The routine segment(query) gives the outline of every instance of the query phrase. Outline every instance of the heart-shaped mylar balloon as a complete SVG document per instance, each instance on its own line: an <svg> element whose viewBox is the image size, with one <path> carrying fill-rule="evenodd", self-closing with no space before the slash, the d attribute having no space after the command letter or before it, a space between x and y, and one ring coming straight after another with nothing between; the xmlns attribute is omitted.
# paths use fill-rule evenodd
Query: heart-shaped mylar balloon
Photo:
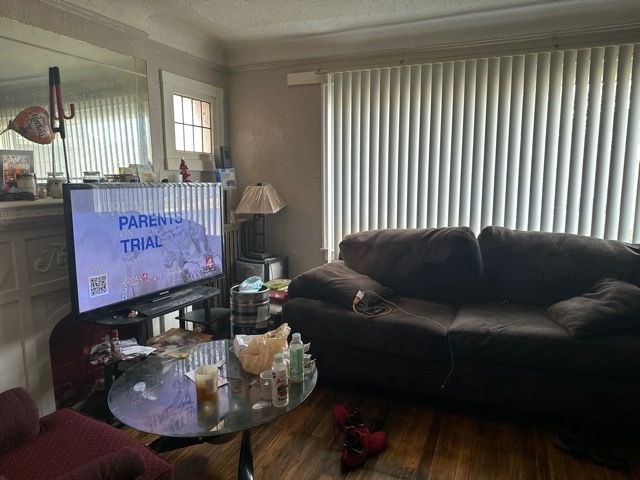
<svg viewBox="0 0 640 480"><path fill-rule="evenodd" d="M15 131L22 136L35 143L44 144L50 144L54 139L54 134L51 128L49 114L46 109L40 106L32 106L23 110L11 121L6 129L2 133L10 129Z"/></svg>

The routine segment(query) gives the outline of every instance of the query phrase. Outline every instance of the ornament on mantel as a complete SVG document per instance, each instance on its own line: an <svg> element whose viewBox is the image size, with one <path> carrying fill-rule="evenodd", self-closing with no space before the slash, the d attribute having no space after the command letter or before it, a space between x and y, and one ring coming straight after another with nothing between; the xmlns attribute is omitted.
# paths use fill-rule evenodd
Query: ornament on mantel
<svg viewBox="0 0 640 480"><path fill-rule="evenodd" d="M16 116L0 134L0 135L9 130L13 130L28 140L35 143L42 144L50 144L54 139L54 134L51 129L49 112L41 106L32 106L23 110Z"/></svg>
<svg viewBox="0 0 640 480"><path fill-rule="evenodd" d="M185 158L181 158L181 162L179 168L183 183L184 182L191 182L192 180L191 174L187 164L186 163L184 159Z"/></svg>

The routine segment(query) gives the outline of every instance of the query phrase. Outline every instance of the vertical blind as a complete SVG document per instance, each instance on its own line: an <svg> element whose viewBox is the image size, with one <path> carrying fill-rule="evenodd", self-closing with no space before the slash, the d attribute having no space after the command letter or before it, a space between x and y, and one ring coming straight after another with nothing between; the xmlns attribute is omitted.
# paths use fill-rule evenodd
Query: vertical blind
<svg viewBox="0 0 640 480"><path fill-rule="evenodd" d="M75 101L76 116L71 120L65 122L67 136L66 143L71 179L81 180L84 171L98 171L103 174L118 174L120 168L133 163L145 165L150 157L150 149L146 123L146 102L140 102L136 95L128 95ZM32 150L34 157L34 170L39 180L45 180L48 172L52 172L53 156L55 154L56 171L64 173L64 160L62 142L58 134L52 146L32 143L12 131L0 136L0 149L15 150ZM21 110L20 108L0 110L0 125L6 126Z"/></svg>
<svg viewBox="0 0 640 480"><path fill-rule="evenodd" d="M427 64L332 73L325 88L324 129L324 217L325 245L332 259L342 238L349 233L382 228L421 228L468 225L477 233L487 224L522 230L565 232L637 243L640 239L640 201L638 179L640 112L640 44L609 46Z"/></svg>

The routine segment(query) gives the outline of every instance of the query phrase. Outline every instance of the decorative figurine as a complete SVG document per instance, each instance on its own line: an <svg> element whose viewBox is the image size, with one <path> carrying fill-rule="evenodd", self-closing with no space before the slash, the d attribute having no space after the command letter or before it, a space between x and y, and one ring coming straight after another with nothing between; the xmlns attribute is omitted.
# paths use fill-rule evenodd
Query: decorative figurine
<svg viewBox="0 0 640 480"><path fill-rule="evenodd" d="M182 157L181 162L179 168L183 183L184 182L191 182L192 180L190 171L184 159Z"/></svg>

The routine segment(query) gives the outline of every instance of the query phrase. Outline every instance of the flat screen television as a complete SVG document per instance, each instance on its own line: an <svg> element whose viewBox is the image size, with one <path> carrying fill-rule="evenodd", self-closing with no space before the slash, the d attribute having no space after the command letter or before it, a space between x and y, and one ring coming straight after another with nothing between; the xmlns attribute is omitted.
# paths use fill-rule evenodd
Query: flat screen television
<svg viewBox="0 0 640 480"><path fill-rule="evenodd" d="M88 320L169 294L196 284L201 284L223 276L223 201L221 187L216 183L85 183L87 184L64 184L64 207L73 313L83 320Z"/></svg>

